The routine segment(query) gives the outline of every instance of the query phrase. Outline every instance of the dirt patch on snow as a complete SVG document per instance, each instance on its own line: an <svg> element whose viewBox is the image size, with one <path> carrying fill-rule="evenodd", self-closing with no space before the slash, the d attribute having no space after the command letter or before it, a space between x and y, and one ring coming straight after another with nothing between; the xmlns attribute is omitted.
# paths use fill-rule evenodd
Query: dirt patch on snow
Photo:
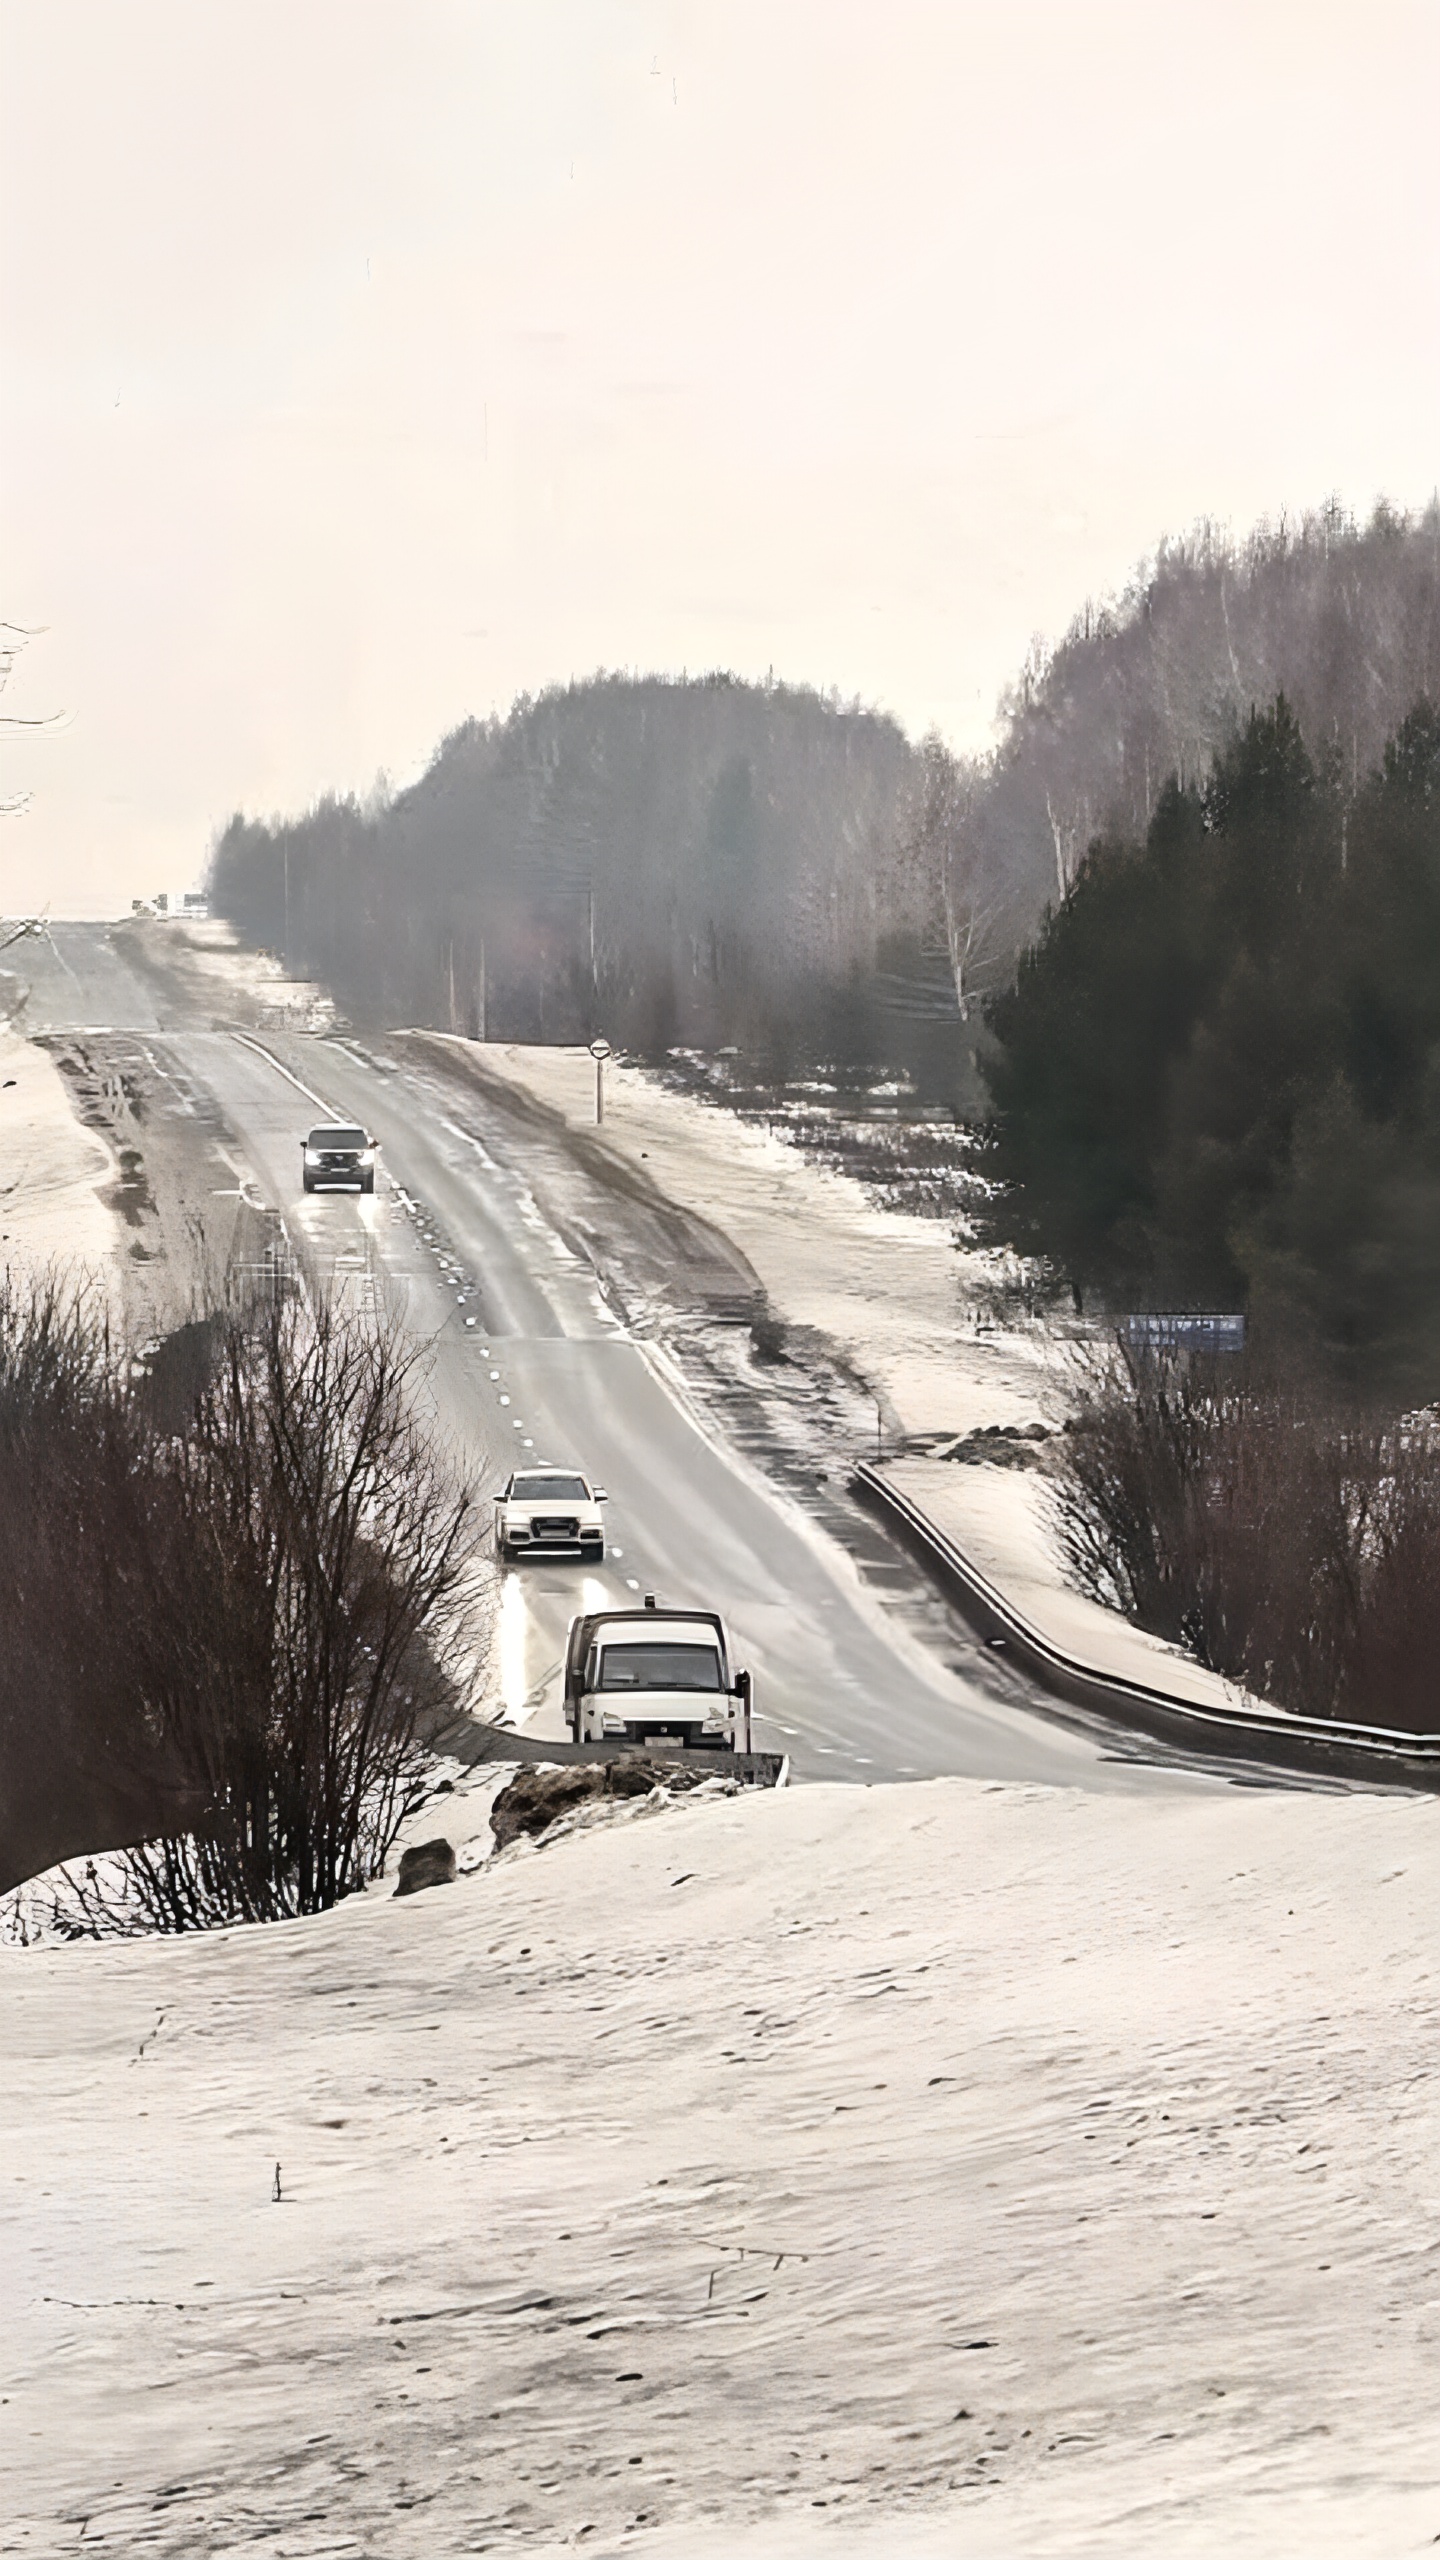
<svg viewBox="0 0 1440 2560"><path fill-rule="evenodd" d="M560 1820L583 1806L691 1792L703 1783L717 1784L715 1768L635 1753L598 1763L523 1768L493 1800L490 1816L496 1847L502 1849L518 1838L541 1838Z"/></svg>
<svg viewBox="0 0 1440 2560"><path fill-rule="evenodd" d="M118 1287L127 1328L137 1339L158 1336L184 1322L208 1287L220 1286L235 1264L259 1263L276 1222L251 1192L242 1154L213 1098L178 1065L162 1038L123 1032L47 1034L34 1045L50 1059L77 1121L103 1151L107 1176L97 1195L118 1222L126 1241L118 1245L117 1228L107 1220L106 1243L118 1256Z"/></svg>

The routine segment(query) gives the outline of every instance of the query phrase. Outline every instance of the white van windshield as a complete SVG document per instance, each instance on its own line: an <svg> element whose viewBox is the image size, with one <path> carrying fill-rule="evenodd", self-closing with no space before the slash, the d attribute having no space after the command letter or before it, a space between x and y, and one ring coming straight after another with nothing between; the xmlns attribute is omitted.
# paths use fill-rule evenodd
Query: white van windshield
<svg viewBox="0 0 1440 2560"><path fill-rule="evenodd" d="M648 1643L605 1645L601 1652L599 1690L694 1691L718 1691L722 1687L719 1657L713 1645Z"/></svg>
<svg viewBox="0 0 1440 2560"><path fill-rule="evenodd" d="M553 1500L572 1502L585 1502L589 1500L589 1492L584 1480L577 1476L532 1476L517 1476L513 1479L510 1498L518 1501L537 1502Z"/></svg>

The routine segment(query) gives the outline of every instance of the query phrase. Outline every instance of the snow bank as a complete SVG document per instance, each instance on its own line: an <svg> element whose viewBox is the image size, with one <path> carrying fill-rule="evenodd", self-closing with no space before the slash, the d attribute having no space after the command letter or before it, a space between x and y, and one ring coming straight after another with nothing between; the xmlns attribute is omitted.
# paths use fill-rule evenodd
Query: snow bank
<svg viewBox="0 0 1440 2560"><path fill-rule="evenodd" d="M1402 2554L1440 2533L1439 2298L1432 2086L1439 1999L1432 1803L1290 1794L1123 1800L942 1781L874 1792L826 1787L698 1803L509 1851L451 1887L396 1903L377 1892L319 1921L177 1943L0 1952L5 2320L0 2412L4 2551L413 2556L476 2551L915 2555Z"/></svg>
<svg viewBox="0 0 1440 2560"><path fill-rule="evenodd" d="M1181 1650L1127 1621L1118 1611L1100 1605L1063 1581L1052 1511L1053 1491L1045 1475L921 1458L903 1458L886 1465L885 1474L1043 1636L1075 1658L1103 1672L1162 1689L1201 1706L1224 1710L1242 1701L1250 1712L1265 1711L1262 1704Z"/></svg>
<svg viewBox="0 0 1440 2560"><path fill-rule="evenodd" d="M974 1310L982 1258L958 1251L944 1222L882 1209L854 1177L817 1165L780 1137L741 1121L722 1107L674 1093L640 1068L611 1061L605 1069L605 1139L618 1153L639 1162L671 1199L711 1220L744 1252L782 1317L829 1334L885 1399L891 1426L904 1433L964 1432L995 1422L1030 1422L1040 1414L1046 1371L1043 1338L976 1330ZM479 1065L529 1091L578 1126L594 1125L594 1062L585 1050L464 1043Z"/></svg>
<svg viewBox="0 0 1440 2560"><path fill-rule="evenodd" d="M50 1055L8 1028L0 1027L0 1263L57 1262L99 1268L116 1249L117 1223L98 1193L113 1178L116 1169L102 1141L74 1118L64 1079Z"/></svg>

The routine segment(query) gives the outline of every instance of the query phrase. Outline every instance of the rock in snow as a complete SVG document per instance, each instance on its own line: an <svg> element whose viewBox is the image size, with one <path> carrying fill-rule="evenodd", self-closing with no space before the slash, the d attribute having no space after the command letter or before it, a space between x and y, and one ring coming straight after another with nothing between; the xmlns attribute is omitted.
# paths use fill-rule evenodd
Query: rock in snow
<svg viewBox="0 0 1440 2560"><path fill-rule="evenodd" d="M401 1857L395 1893L396 1897L412 1894L430 1887L455 1882L457 1862L455 1849L446 1838L437 1838L405 1849Z"/></svg>

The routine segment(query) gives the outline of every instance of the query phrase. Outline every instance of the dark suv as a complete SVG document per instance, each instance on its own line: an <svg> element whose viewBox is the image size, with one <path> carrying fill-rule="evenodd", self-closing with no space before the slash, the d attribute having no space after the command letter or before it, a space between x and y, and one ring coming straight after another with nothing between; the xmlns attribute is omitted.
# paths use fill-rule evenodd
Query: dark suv
<svg viewBox="0 0 1440 2560"><path fill-rule="evenodd" d="M308 1193L321 1186L357 1185L362 1193L373 1193L376 1143L361 1127L326 1124L312 1129L303 1142L303 1189Z"/></svg>

